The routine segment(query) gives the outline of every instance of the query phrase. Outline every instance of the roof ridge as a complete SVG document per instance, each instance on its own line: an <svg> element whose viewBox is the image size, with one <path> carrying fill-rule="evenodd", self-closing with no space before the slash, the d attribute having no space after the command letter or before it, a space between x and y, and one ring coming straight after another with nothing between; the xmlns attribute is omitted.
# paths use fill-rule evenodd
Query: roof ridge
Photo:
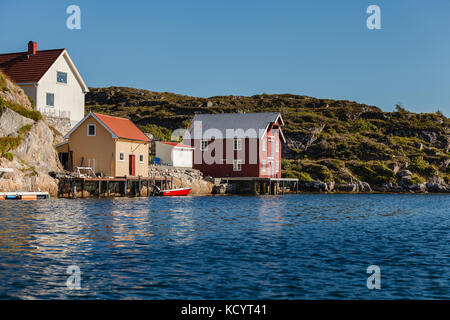
<svg viewBox="0 0 450 320"><path fill-rule="evenodd" d="M57 49L53 49L39 50L35 51L38 53L40 52L57 51L62 51L67 49L65 48L61 48ZM0 55L5 55L22 54L28 54L28 51L23 51L21 52L16 52L4 53L0 53Z"/></svg>

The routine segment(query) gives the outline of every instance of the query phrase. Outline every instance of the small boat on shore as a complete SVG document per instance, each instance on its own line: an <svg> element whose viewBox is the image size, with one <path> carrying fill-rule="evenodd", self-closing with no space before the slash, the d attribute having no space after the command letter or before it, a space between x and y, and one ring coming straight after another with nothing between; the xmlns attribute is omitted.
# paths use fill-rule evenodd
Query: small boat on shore
<svg viewBox="0 0 450 320"><path fill-rule="evenodd" d="M0 200L34 200L45 199L49 199L50 197L48 192L23 192L17 191L15 192L0 192Z"/></svg>
<svg viewBox="0 0 450 320"><path fill-rule="evenodd" d="M154 191L154 195L159 196L187 196L191 192L192 188L189 187L185 188L170 189L166 190L161 190L156 186Z"/></svg>

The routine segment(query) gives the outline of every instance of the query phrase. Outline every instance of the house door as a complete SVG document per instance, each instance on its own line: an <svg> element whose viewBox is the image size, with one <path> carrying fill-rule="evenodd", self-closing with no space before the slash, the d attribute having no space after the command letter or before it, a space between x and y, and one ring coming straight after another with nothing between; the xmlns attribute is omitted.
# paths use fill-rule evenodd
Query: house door
<svg viewBox="0 0 450 320"><path fill-rule="evenodd" d="M129 155L129 175L131 176L135 176L135 155Z"/></svg>

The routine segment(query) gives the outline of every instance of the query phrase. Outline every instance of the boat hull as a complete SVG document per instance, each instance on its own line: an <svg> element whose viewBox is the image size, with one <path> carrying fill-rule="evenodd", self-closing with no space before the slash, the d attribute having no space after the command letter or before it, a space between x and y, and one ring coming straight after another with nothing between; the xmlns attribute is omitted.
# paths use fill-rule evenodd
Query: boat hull
<svg viewBox="0 0 450 320"><path fill-rule="evenodd" d="M192 188L180 188L180 189L162 190L161 193L162 196L186 196L190 193Z"/></svg>

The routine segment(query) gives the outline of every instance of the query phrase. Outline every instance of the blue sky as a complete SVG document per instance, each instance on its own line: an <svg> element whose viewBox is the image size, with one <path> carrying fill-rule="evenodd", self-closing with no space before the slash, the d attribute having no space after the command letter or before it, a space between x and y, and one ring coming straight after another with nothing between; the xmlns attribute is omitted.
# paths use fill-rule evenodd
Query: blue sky
<svg viewBox="0 0 450 320"><path fill-rule="evenodd" d="M218 0L102 1L36 1L0 0L0 53L25 51L28 40L38 41L38 50L66 47L88 85L92 87L125 86L205 97L217 95L248 95L264 93L293 93L321 98L344 99L375 105L390 112L396 103L401 102L407 109L417 112L434 112L439 109L450 117L450 0L397 0L393 1L331 0L288 1L284 0ZM81 30L69 30L66 26L66 7L76 3L81 9ZM373 3L381 8L381 30L368 30L366 26L366 8Z"/></svg>

